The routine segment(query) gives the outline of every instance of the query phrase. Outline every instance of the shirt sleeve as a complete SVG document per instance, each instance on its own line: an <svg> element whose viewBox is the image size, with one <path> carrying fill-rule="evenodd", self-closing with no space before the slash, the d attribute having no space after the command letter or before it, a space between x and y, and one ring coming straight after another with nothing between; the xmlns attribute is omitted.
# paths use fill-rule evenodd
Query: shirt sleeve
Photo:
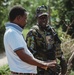
<svg viewBox="0 0 74 75"><path fill-rule="evenodd" d="M14 51L24 48L23 46L23 42L22 44L24 38L23 38L22 34L16 33L18 32L12 31L14 32L9 32L8 37L7 35L7 40L8 44L12 49Z"/></svg>
<svg viewBox="0 0 74 75"><path fill-rule="evenodd" d="M27 45L30 51L31 51L34 55L36 46L34 33L33 31L29 31L26 38Z"/></svg>

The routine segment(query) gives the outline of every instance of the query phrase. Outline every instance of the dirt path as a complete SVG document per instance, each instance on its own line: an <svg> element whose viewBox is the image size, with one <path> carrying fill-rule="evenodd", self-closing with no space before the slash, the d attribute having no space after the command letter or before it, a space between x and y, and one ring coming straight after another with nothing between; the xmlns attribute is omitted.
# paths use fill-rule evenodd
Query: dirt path
<svg viewBox="0 0 74 75"><path fill-rule="evenodd" d="M1 53L0 56L0 66L2 66L8 63L7 58L5 54L6 53Z"/></svg>

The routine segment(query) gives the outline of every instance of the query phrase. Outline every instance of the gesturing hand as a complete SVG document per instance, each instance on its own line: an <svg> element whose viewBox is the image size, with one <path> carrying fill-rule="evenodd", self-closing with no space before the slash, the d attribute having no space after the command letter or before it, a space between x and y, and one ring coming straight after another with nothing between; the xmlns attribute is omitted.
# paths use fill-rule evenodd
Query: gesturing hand
<svg viewBox="0 0 74 75"><path fill-rule="evenodd" d="M54 68L56 65L56 61L54 60L52 61L47 61L45 62L45 66L43 67L42 68L46 70L48 69L46 68Z"/></svg>

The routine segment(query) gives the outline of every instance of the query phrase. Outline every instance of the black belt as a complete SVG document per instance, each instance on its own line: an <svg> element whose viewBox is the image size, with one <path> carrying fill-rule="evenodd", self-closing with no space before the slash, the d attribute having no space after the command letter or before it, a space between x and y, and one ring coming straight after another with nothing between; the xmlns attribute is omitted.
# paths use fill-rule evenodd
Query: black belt
<svg viewBox="0 0 74 75"><path fill-rule="evenodd" d="M37 75L33 73L21 73L13 72L11 71L12 74L24 75Z"/></svg>

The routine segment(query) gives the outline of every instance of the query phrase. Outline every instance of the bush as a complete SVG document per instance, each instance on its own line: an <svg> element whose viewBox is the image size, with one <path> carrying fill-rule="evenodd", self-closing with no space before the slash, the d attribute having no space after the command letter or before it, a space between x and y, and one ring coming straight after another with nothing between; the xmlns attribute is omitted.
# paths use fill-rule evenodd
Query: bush
<svg viewBox="0 0 74 75"><path fill-rule="evenodd" d="M4 48L3 41L3 37L5 30L4 26L3 25L0 29L0 53L3 52L4 52Z"/></svg>
<svg viewBox="0 0 74 75"><path fill-rule="evenodd" d="M0 75L10 75L10 73L9 66L7 65L3 65L5 66L0 67Z"/></svg>

